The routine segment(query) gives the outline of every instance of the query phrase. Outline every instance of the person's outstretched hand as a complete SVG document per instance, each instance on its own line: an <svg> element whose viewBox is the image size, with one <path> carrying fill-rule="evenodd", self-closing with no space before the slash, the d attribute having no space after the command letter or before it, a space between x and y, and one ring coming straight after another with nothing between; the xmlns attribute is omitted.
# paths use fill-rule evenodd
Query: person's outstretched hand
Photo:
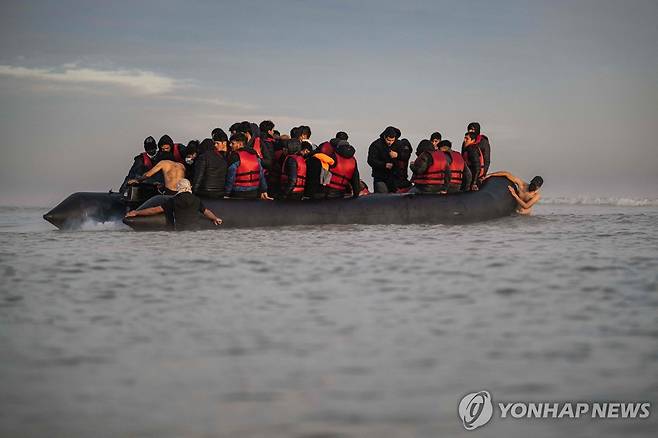
<svg viewBox="0 0 658 438"><path fill-rule="evenodd" d="M125 216L126 217L136 217L137 215L137 210L132 210L128 212L127 212Z"/></svg>
<svg viewBox="0 0 658 438"><path fill-rule="evenodd" d="M217 226L222 224L222 222L223 222L221 218L216 218L212 220L213 224Z"/></svg>
<svg viewBox="0 0 658 438"><path fill-rule="evenodd" d="M273 200L273 198L268 196L267 192L265 192L260 195L260 199L265 200Z"/></svg>

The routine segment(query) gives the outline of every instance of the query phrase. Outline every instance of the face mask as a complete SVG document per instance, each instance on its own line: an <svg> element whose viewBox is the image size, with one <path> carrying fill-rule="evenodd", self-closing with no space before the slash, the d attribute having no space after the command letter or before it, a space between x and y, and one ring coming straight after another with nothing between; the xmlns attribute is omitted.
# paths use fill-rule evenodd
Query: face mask
<svg viewBox="0 0 658 438"><path fill-rule="evenodd" d="M193 164L194 160L194 159L190 157L186 157L185 160L185 162L189 165Z"/></svg>

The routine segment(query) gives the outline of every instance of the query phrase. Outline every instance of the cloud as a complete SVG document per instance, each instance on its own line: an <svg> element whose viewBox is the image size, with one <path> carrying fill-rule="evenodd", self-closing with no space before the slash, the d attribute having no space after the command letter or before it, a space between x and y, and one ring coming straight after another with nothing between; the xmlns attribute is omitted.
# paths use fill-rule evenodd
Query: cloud
<svg viewBox="0 0 658 438"><path fill-rule="evenodd" d="M30 68L7 65L0 65L0 75L8 76L23 79L62 83L95 85L108 85L128 88L140 94L151 95L166 94L177 88L181 84L175 79L149 71L139 70L103 70L79 67L75 64L67 64L58 68Z"/></svg>

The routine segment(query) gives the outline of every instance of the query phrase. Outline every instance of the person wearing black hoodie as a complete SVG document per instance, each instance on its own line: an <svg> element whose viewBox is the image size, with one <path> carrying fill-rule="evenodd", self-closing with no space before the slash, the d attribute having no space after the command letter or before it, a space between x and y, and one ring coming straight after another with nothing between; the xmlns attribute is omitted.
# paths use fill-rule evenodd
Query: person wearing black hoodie
<svg viewBox="0 0 658 438"><path fill-rule="evenodd" d="M120 188L119 192L123 194L126 190L128 185L127 182L136 178L142 175L153 167L158 162L157 158L158 148L154 138L150 136L144 140L144 152L134 157L134 161Z"/></svg>
<svg viewBox="0 0 658 438"><path fill-rule="evenodd" d="M399 152L400 148L399 139L401 135L400 130L392 126L388 126L380 135L380 137L371 144L368 151L368 163L372 169L372 176L374 180L374 189L375 193L383 193L396 192L400 181L400 172L401 166L400 162L410 159L404 156Z"/></svg>
<svg viewBox="0 0 658 438"><path fill-rule="evenodd" d="M223 198L225 194L226 175L228 166L226 157L228 144L228 138L225 132L221 129L217 129L212 132L213 138L207 138L202 141L200 147L204 152L196 159L193 186L193 192L200 196L210 198Z"/></svg>
<svg viewBox="0 0 658 438"><path fill-rule="evenodd" d="M357 162L355 156L355 149L346 140L341 140L336 144L335 153L330 156L334 159L334 163L328 167L331 174L331 178L325 188L325 195L326 199L339 199L344 198L346 193L351 189L352 197L357 199L361 190L360 177Z"/></svg>
<svg viewBox="0 0 658 438"><path fill-rule="evenodd" d="M158 144L159 151L158 152L158 161L168 160L173 161L184 164L185 151L184 146L178 143L175 143L169 135L165 134L159 139Z"/></svg>

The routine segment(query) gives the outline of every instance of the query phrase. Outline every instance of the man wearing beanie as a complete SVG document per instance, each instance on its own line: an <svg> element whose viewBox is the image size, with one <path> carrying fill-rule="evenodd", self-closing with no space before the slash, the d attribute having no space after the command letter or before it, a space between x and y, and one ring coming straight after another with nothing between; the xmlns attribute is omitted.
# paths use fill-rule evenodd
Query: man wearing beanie
<svg viewBox="0 0 658 438"><path fill-rule="evenodd" d="M134 161L120 188L120 193L124 193L127 189L128 181L135 179L149 170L157 163L157 157L158 147L155 140L151 135L144 140L144 152L134 157Z"/></svg>

